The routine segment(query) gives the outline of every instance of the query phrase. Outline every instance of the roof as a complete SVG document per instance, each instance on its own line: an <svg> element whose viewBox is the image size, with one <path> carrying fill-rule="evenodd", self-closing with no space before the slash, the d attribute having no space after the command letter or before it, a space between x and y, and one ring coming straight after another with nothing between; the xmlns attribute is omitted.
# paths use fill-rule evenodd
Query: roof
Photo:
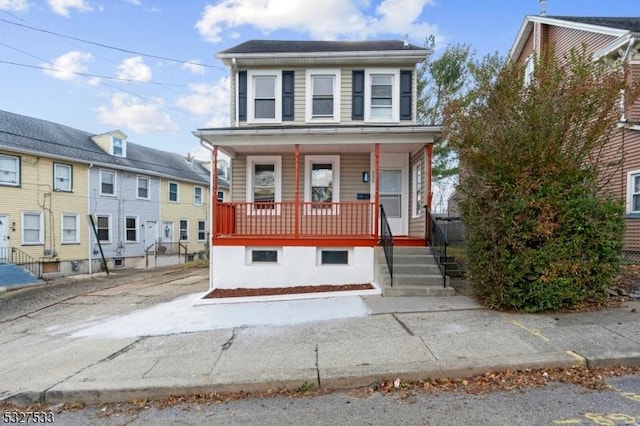
<svg viewBox="0 0 640 426"><path fill-rule="evenodd" d="M606 47L601 54L605 54L609 51L619 48L621 44L627 43L630 38L636 37L640 30L640 17L602 17L556 16L528 15L524 20L509 53L509 57L512 61L517 60L524 47L526 41L532 32L534 23L538 22L543 24L557 26L611 36L615 39L610 45Z"/></svg>
<svg viewBox="0 0 640 426"><path fill-rule="evenodd" d="M396 40L343 41L303 41L281 40L249 40L231 48L218 52L221 54L244 54L267 53L294 53L361 52L386 51L419 50L425 50L424 48L411 44Z"/></svg>
<svg viewBox="0 0 640 426"><path fill-rule="evenodd" d="M127 158L113 156L107 153L91 139L95 134L72 128L64 125L0 110L0 149L25 153L31 153L85 163L102 165L116 169L128 169L148 174L205 184L209 184L209 172L199 161L195 160L190 163L180 154L158 150L127 141ZM224 187L228 187L228 182L222 178L218 184Z"/></svg>
<svg viewBox="0 0 640 426"><path fill-rule="evenodd" d="M640 32L640 17L583 17L561 16L547 16L547 18L580 23L605 27L629 31L636 32Z"/></svg>

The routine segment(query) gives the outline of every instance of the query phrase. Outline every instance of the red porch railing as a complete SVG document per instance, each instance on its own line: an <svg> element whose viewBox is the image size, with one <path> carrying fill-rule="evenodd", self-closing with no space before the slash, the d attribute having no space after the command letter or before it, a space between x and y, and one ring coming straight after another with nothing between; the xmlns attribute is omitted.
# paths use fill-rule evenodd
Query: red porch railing
<svg viewBox="0 0 640 426"><path fill-rule="evenodd" d="M216 209L213 213L215 224L215 237L300 237L375 238L375 204L368 202L352 202L330 203L304 202L297 204L293 202L225 202L216 204Z"/></svg>

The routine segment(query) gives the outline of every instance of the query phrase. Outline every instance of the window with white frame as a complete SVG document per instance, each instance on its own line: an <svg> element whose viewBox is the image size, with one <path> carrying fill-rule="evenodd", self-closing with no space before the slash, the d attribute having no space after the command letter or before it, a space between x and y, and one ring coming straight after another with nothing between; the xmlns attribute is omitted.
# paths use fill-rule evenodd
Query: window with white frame
<svg viewBox="0 0 640 426"><path fill-rule="evenodd" d="M424 203L424 188L423 179L422 160L413 165L413 197L414 195L412 217L416 218L422 216L422 212Z"/></svg>
<svg viewBox="0 0 640 426"><path fill-rule="evenodd" d="M179 240L182 241L187 241L189 240L188 235L189 237L189 224L188 220L183 219L179 221Z"/></svg>
<svg viewBox="0 0 640 426"><path fill-rule="evenodd" d="M100 170L100 194L102 195L115 196L115 191L116 183L115 172L104 170Z"/></svg>
<svg viewBox="0 0 640 426"><path fill-rule="evenodd" d="M340 69L325 69L321 70L306 70L306 96L307 100L306 105L306 121L339 121L340 113L340 98L339 94L340 82Z"/></svg>
<svg viewBox="0 0 640 426"><path fill-rule="evenodd" d="M124 156L124 142L122 138L114 137L112 139L112 155L122 157Z"/></svg>
<svg viewBox="0 0 640 426"><path fill-rule="evenodd" d="M39 245L44 244L44 218L42 212L22 212L22 245Z"/></svg>
<svg viewBox="0 0 640 426"><path fill-rule="evenodd" d="M256 72L250 71L247 72L248 80L247 88L248 94L247 110L248 116L248 122L280 122L282 119L282 93L281 71L265 71Z"/></svg>
<svg viewBox="0 0 640 426"><path fill-rule="evenodd" d="M168 187L168 201L171 202L178 202L179 198L178 199L179 186L177 182L169 182Z"/></svg>
<svg viewBox="0 0 640 426"><path fill-rule="evenodd" d="M206 239L206 221L204 220L198 220L198 241L205 241Z"/></svg>
<svg viewBox="0 0 640 426"><path fill-rule="evenodd" d="M96 215L96 229L99 242L107 242L107 243L111 241L111 236L110 227L111 217L108 215Z"/></svg>
<svg viewBox="0 0 640 426"><path fill-rule="evenodd" d="M533 55L530 55L527 59L525 65L524 84L527 85L531 84L533 80L535 68L535 60Z"/></svg>
<svg viewBox="0 0 640 426"><path fill-rule="evenodd" d="M139 220L137 216L126 216L125 221L125 233L127 242L138 242L138 222Z"/></svg>
<svg viewBox="0 0 640 426"><path fill-rule="evenodd" d="M257 203L254 207L257 209L274 209L274 203L281 202L281 156L247 156L247 192L246 197L247 201Z"/></svg>
<svg viewBox="0 0 640 426"><path fill-rule="evenodd" d="M80 243L79 226L80 215L74 214L63 213L61 218L62 230L61 229L62 235L62 244L76 244Z"/></svg>
<svg viewBox="0 0 640 426"><path fill-rule="evenodd" d="M138 176L137 179L137 198L140 199L146 199L146 200L150 199L149 192L150 180L148 177Z"/></svg>
<svg viewBox="0 0 640 426"><path fill-rule="evenodd" d="M16 156L0 154L0 185L16 186L20 186L20 157Z"/></svg>
<svg viewBox="0 0 640 426"><path fill-rule="evenodd" d="M203 204L203 200L202 196L203 188L198 186L195 186L194 189L194 202L193 200L194 205L201 205Z"/></svg>
<svg viewBox="0 0 640 426"><path fill-rule="evenodd" d="M305 158L305 201L314 203L312 208L323 208L330 207L332 203L338 203L340 199L340 157L337 155L307 155Z"/></svg>
<svg viewBox="0 0 640 426"><path fill-rule="evenodd" d="M400 99L399 74L399 70L378 70L373 69L365 71L365 121L376 122L395 122L399 121L399 105Z"/></svg>
<svg viewBox="0 0 640 426"><path fill-rule="evenodd" d="M54 181L53 185L55 191L61 191L70 192L72 189L72 166L67 164L57 163L53 163L54 175Z"/></svg>
<svg viewBox="0 0 640 426"><path fill-rule="evenodd" d="M634 214L640 214L640 170L628 172L627 208L627 213Z"/></svg>

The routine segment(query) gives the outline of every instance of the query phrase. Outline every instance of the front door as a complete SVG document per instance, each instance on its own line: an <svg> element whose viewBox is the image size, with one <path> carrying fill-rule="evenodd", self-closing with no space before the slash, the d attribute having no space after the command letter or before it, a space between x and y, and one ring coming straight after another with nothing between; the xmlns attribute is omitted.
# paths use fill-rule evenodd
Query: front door
<svg viewBox="0 0 640 426"><path fill-rule="evenodd" d="M409 158L408 154L400 153L382 153L380 157L380 182L379 189L380 203L383 207L393 236L404 236L408 235L408 180Z"/></svg>
<svg viewBox="0 0 640 426"><path fill-rule="evenodd" d="M145 221L145 247L149 247L152 244L157 240L157 221ZM151 254L154 252L153 248L149 250Z"/></svg>
<svg viewBox="0 0 640 426"><path fill-rule="evenodd" d="M9 217L6 215L0 215L0 263L8 263L9 259Z"/></svg>
<svg viewBox="0 0 640 426"><path fill-rule="evenodd" d="M172 243L173 241L173 222L163 222L161 236L161 242L164 243Z"/></svg>

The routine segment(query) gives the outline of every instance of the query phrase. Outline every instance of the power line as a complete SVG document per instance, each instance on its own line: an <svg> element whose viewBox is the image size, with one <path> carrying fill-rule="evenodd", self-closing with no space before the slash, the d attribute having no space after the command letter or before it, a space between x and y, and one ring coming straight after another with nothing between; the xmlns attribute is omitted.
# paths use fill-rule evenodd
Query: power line
<svg viewBox="0 0 640 426"><path fill-rule="evenodd" d="M9 24L26 28L31 30L53 35L64 38L109 49L142 56L173 62L189 65L192 65L221 70L225 69L219 66L204 64L196 62L183 60L139 52L118 47L83 39L76 37L66 35L52 31L16 22L14 22L1 18L0 21Z"/></svg>

